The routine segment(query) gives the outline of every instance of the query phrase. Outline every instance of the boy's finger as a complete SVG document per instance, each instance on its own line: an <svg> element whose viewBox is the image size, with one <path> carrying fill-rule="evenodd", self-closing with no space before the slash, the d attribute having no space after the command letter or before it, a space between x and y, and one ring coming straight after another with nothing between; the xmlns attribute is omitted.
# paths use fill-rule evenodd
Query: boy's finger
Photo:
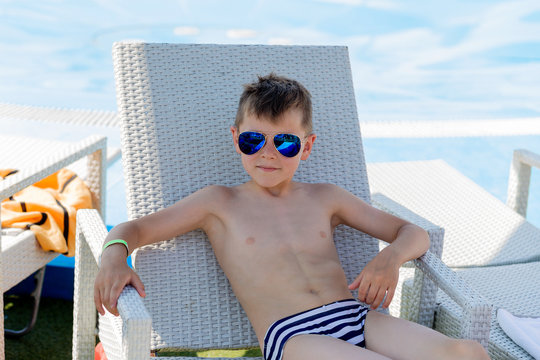
<svg viewBox="0 0 540 360"><path fill-rule="evenodd" d="M393 298L395 291L393 288L389 288L387 292L385 302L384 300L383 308L388 308Z"/></svg>
<svg viewBox="0 0 540 360"><path fill-rule="evenodd" d="M358 287L358 299L363 302L366 302L366 300L368 293L369 288L367 287L370 285L365 282L361 282Z"/></svg>
<svg viewBox="0 0 540 360"><path fill-rule="evenodd" d="M112 315L118 316L117 303L117 299L118 301L119 294L118 290L113 288L110 292L109 295L108 300L108 304L107 308Z"/></svg>
<svg viewBox="0 0 540 360"><path fill-rule="evenodd" d="M112 313L116 316L119 316L118 305L118 301L121 294L121 293L125 287L125 286L118 289L116 290L114 294L114 296L111 300L114 307L114 311L116 312Z"/></svg>
<svg viewBox="0 0 540 360"><path fill-rule="evenodd" d="M349 290L353 290L359 287L360 284L362 279L362 274L361 274L356 277L356 279L349 285L348 286Z"/></svg>
<svg viewBox="0 0 540 360"><path fill-rule="evenodd" d="M145 297L146 296L145 289L143 282L140 279L137 274L135 274L132 279L131 283L141 297Z"/></svg>
<svg viewBox="0 0 540 360"><path fill-rule="evenodd" d="M110 302L108 307L107 308L107 309L111 314L115 316L119 316L119 314L116 306L116 302Z"/></svg>
<svg viewBox="0 0 540 360"><path fill-rule="evenodd" d="M372 309L374 310L374 309L378 308L383 301L387 291L381 288L378 293L372 305Z"/></svg>
<svg viewBox="0 0 540 360"><path fill-rule="evenodd" d="M100 294L102 306L103 306L105 310L110 311L109 300L109 294L107 290L107 288L104 288Z"/></svg>
<svg viewBox="0 0 540 360"><path fill-rule="evenodd" d="M104 311L100 296L99 289L94 288L94 302L97 310L99 314L104 315Z"/></svg>
<svg viewBox="0 0 540 360"><path fill-rule="evenodd" d="M368 304L373 304L373 303L376 298L379 291L378 289L373 286L370 286L366 299L365 303Z"/></svg>

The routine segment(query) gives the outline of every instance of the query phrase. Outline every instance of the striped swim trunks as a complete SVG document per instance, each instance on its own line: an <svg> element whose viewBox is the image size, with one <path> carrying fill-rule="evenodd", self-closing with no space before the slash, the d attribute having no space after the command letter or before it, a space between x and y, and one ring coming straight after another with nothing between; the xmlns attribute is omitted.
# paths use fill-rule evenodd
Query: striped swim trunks
<svg viewBox="0 0 540 360"><path fill-rule="evenodd" d="M326 335L349 342L350 343L365 348L364 329L365 320L369 309L353 299L347 299L338 301L296 314L284 318L273 323L269 328L264 339L264 356L265 360L281 360L285 343L292 337L297 335L308 334Z"/></svg>

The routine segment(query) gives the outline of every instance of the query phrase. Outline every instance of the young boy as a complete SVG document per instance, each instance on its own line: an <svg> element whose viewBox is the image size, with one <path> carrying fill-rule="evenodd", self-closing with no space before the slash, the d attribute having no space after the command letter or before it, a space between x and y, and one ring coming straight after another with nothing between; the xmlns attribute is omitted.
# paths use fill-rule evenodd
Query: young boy
<svg viewBox="0 0 540 360"><path fill-rule="evenodd" d="M310 93L296 81L271 74L246 87L241 97L235 124L231 129L234 145L251 180L235 187L209 186L156 213L118 225L108 235L106 241L122 239L127 243L115 242L103 250L99 272L95 282L95 303L98 311L104 315L104 307L113 314L118 315L116 304L122 289L128 284L134 286L141 296L145 296L143 284L135 272L126 265L126 257L132 249L171 238L199 228L206 233L218 260L255 331L265 358L274 360L315 359L488 359L483 348L476 342L452 339L414 323L384 315L363 306L351 297L351 290L357 290L359 299L375 309L384 301L383 306L388 307L393 297L400 266L405 262L420 256L429 248L429 238L423 229L374 208L347 191L334 185L300 183L292 180L301 160L308 160L317 136L312 132ZM374 257L351 284L347 283L333 240L333 231L338 224L346 224L391 244Z"/></svg>

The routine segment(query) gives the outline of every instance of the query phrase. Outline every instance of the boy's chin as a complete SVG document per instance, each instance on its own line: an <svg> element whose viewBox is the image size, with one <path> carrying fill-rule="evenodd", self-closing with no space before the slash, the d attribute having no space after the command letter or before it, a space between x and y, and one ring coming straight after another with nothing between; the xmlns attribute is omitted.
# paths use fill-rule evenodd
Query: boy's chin
<svg viewBox="0 0 540 360"><path fill-rule="evenodd" d="M290 180L284 179L272 179L257 177L251 177L252 181L257 185L262 188L276 188L282 186L284 186L290 183Z"/></svg>

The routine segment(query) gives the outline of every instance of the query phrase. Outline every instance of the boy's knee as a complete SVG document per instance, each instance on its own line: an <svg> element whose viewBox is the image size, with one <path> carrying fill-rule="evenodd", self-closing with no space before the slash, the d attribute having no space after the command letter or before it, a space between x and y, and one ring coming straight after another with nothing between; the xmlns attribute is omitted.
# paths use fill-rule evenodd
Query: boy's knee
<svg viewBox="0 0 540 360"><path fill-rule="evenodd" d="M475 341L471 340L464 340L450 339L446 345L446 354L453 354L450 358L455 359L461 359L482 360L486 359L489 360L489 357L486 351L481 344Z"/></svg>

